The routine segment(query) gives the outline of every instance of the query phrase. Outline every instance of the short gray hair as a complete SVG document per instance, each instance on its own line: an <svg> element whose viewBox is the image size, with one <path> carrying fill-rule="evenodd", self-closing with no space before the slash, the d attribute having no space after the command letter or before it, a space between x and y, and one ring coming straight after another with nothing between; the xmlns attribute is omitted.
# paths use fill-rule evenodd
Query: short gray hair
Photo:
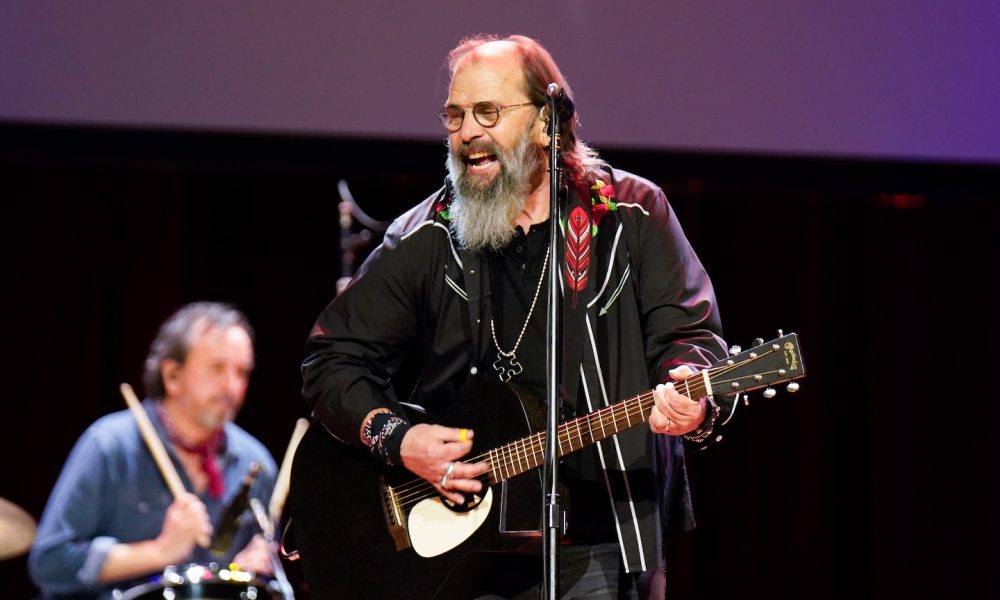
<svg viewBox="0 0 1000 600"><path fill-rule="evenodd" d="M244 314L229 304L214 302L194 302L186 305L179 309L162 324L156 337L152 342L145 364L143 380L147 396L159 400L165 395L165 389L160 368L164 360L171 359L182 365L185 361L195 334L200 331L237 326L245 330L252 341L254 334L253 330Z"/></svg>

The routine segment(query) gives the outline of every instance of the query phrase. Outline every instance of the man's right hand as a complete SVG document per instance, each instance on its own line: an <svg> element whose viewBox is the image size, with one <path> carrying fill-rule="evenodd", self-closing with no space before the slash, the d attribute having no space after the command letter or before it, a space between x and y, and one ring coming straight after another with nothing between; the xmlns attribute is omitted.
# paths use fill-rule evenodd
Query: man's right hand
<svg viewBox="0 0 1000 600"><path fill-rule="evenodd" d="M174 564L180 562L189 555L197 544L207 545L211 538L213 529L208 514L207 509L197 496L191 493L186 493L177 497L167 510L160 535L156 538L156 542L160 549L167 564Z"/></svg>
<svg viewBox="0 0 1000 600"><path fill-rule="evenodd" d="M196 543L203 542L206 547L211 540L212 528L205 505L194 494L185 493L174 500L167 510L159 536L153 539L129 543L118 543L112 546L98 576L98 582L103 583L118 582L159 571L169 565L178 565L190 555Z"/></svg>
<svg viewBox="0 0 1000 600"><path fill-rule="evenodd" d="M473 434L472 430L445 427L440 425L418 424L410 428L403 439L400 449L403 464L407 469L428 481L444 496L457 504L462 504L466 500L461 492L476 493L482 490L482 483L476 478L489 470L489 462L473 463L463 463L458 460L471 451ZM449 464L453 464L450 473L445 477Z"/></svg>

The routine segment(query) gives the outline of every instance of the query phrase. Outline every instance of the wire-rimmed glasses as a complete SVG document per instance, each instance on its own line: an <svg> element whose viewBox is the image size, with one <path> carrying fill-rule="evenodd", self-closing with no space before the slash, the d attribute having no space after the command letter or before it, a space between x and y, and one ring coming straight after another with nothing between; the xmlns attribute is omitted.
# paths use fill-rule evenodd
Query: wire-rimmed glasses
<svg viewBox="0 0 1000 600"><path fill-rule="evenodd" d="M485 128L491 128L497 125L503 111L523 106L534 105L534 102L528 102L503 106L498 105L490 101L482 101L471 105L472 114L478 124ZM467 109L456 105L444 107L438 114L439 119L448 132L453 133L461 129Z"/></svg>

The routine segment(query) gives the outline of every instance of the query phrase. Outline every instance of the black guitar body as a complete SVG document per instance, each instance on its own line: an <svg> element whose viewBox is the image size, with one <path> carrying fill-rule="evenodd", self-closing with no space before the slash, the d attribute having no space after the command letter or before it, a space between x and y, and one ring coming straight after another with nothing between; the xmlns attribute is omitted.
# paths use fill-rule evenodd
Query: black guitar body
<svg viewBox="0 0 1000 600"><path fill-rule="evenodd" d="M288 504L302 569L311 597L316 599L469 597L476 582L462 575L475 573L475 569L456 568L462 561L475 562L474 553L525 550L538 545L542 501L540 472L537 468L492 486L493 504L486 521L462 544L435 557L421 557L410 548L399 550L389 532L380 497L381 480L394 487L414 481L417 477L404 469L382 468L366 449L346 445L333 437L319 424L309 428L297 449L293 463ZM458 409L437 422L443 425L472 428L475 433L471 458L534 432L538 417L544 422L544 408L537 402L500 384L466 394L455 405ZM506 532L523 530L521 534L501 533L501 524Z"/></svg>
<svg viewBox="0 0 1000 600"><path fill-rule="evenodd" d="M403 469L382 469L368 451L338 442L321 425L309 428L295 454L287 504L306 582L315 600L366 598L468 598L477 582L477 559L487 552L538 550L542 504L540 467L544 443L532 433L539 431L545 420L544 404L503 384L476 384L454 402L455 410L435 423L475 429L474 447L467 460L483 460L486 453L491 467L492 506L480 527L455 535L454 523L474 523L481 512L454 518L452 511L425 521L424 537L416 536L421 542L450 539L451 543L435 546L436 555L424 558L408 547L397 550L397 540L410 541L397 528L394 540L382 502L383 480L401 497L405 489L408 499L443 502L431 485L421 480L414 486L415 475ZM684 394L693 398L734 391L747 392L787 381L793 393L805 371L796 333L791 333L723 359L697 376L684 380ZM655 402L653 391L647 391L562 423L556 433L560 458L646 421ZM429 535L428 531L449 533L441 536ZM421 489L432 494L414 493Z"/></svg>

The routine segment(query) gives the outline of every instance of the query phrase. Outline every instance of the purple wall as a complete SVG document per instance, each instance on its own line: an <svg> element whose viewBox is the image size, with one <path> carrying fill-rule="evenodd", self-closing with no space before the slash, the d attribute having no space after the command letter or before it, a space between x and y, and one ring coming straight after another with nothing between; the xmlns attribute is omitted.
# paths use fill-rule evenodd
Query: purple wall
<svg viewBox="0 0 1000 600"><path fill-rule="evenodd" d="M242 2L98 0L84 2L5 2L0 8L0 121L54 122L430 139L442 136L433 115L446 96L447 77L442 67L444 54L461 36L479 31L531 34L550 48L574 88L585 138L596 146L1000 162L1000 3L992 1L878 0L811 0L628 2L577 1L473 3L334 0L287 3ZM542 24L557 15L557 31Z"/></svg>

